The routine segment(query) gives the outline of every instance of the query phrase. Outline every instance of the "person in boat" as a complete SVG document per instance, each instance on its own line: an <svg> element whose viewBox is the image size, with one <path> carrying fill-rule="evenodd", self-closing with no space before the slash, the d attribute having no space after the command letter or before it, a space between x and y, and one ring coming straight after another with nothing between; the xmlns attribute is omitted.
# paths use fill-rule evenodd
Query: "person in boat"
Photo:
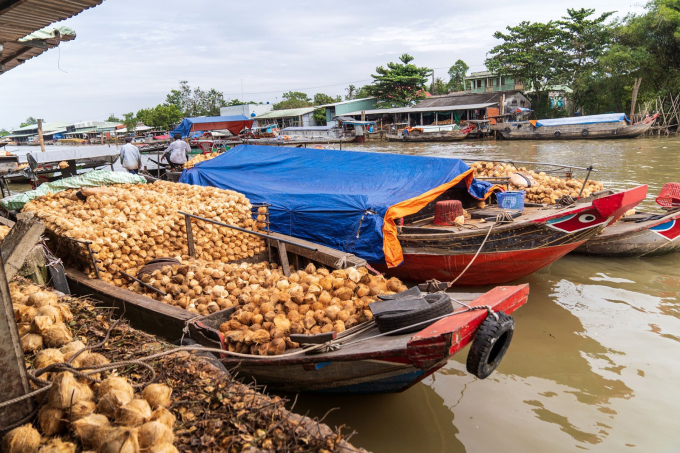
<svg viewBox="0 0 680 453"><path fill-rule="evenodd" d="M132 144L133 137L125 137L125 145L122 146L120 150L120 161L122 166L130 173L137 175L142 166L141 154L138 148Z"/></svg>
<svg viewBox="0 0 680 453"><path fill-rule="evenodd" d="M187 155L191 152L191 148L186 142L182 140L180 134L174 134L174 140L168 147L161 158L161 162L166 158L172 169L177 169L182 167L187 161Z"/></svg>

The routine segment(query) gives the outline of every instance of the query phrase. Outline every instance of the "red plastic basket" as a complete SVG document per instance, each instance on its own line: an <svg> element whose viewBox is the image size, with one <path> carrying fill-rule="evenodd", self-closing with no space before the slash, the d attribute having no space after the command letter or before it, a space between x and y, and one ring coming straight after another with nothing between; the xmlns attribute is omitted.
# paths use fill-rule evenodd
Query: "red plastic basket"
<svg viewBox="0 0 680 453"><path fill-rule="evenodd" d="M456 218L460 216L464 215L462 204L459 200L436 201L435 208L434 225L453 225Z"/></svg>
<svg viewBox="0 0 680 453"><path fill-rule="evenodd" d="M656 200L657 204L666 207L680 207L680 183L671 182L673 183L666 183L661 190Z"/></svg>

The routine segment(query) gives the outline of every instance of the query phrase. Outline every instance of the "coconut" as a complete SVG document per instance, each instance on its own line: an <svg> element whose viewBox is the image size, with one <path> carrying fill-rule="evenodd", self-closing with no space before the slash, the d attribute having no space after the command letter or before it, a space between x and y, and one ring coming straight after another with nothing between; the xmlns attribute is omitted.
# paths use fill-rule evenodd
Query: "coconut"
<svg viewBox="0 0 680 453"><path fill-rule="evenodd" d="M87 354L82 354L77 357L74 362L77 361L79 368L84 368L95 367L103 365L110 363L108 359L101 354L97 353L89 353Z"/></svg>
<svg viewBox="0 0 680 453"><path fill-rule="evenodd" d="M44 368L52 364L57 363L64 363L64 355L57 349L53 348L49 348L40 351L36 354L33 366L36 370Z"/></svg>
<svg viewBox="0 0 680 453"><path fill-rule="evenodd" d="M117 409L115 417L116 423L130 427L136 427L148 421L151 415L151 408L145 399L134 399L133 400Z"/></svg>
<svg viewBox="0 0 680 453"><path fill-rule="evenodd" d="M47 444L40 448L39 453L75 453L76 447L75 443L68 442L64 442L58 438L53 439Z"/></svg>
<svg viewBox="0 0 680 453"><path fill-rule="evenodd" d="M175 446L171 444L167 443L162 443L164 444L160 444L150 447L147 451L147 453L179 453L179 452Z"/></svg>
<svg viewBox="0 0 680 453"><path fill-rule="evenodd" d="M139 448L138 433L137 429L126 427L114 427L105 431L101 439L101 446L99 450L100 453L135 453L139 452Z"/></svg>
<svg viewBox="0 0 680 453"><path fill-rule="evenodd" d="M29 424L26 424L10 431L2 438L2 449L3 453L33 453L37 451L41 441L41 437L39 432Z"/></svg>
<svg viewBox="0 0 680 453"><path fill-rule="evenodd" d="M69 329L65 324L61 323L57 323L49 327L43 335L46 346L51 347L60 347L72 341L73 339L72 335Z"/></svg>
<svg viewBox="0 0 680 453"><path fill-rule="evenodd" d="M64 360L67 361L77 352L81 350L86 348L86 345L81 341L76 340L69 343L61 347L60 350L64 356Z"/></svg>
<svg viewBox="0 0 680 453"><path fill-rule="evenodd" d="M132 400L132 396L125 390L117 390L110 390L103 396L99 400L97 407L98 412L103 414L111 418L115 417L115 414L118 409Z"/></svg>
<svg viewBox="0 0 680 453"><path fill-rule="evenodd" d="M101 397L105 395L113 390L117 390L126 393L129 397L128 402L133 398L134 392L133 388L125 378L117 376L109 376L108 378L102 381L99 387L98 393Z"/></svg>
<svg viewBox="0 0 680 453"><path fill-rule="evenodd" d="M47 436L52 436L61 432L66 426L66 422L64 418L64 411L57 408L53 408L48 405L44 405L38 413L38 420L42 433Z"/></svg>
<svg viewBox="0 0 680 453"><path fill-rule="evenodd" d="M142 449L148 448L154 445L166 443L172 444L174 440L174 436L172 430L159 421L151 421L144 424L139 427L139 444Z"/></svg>
<svg viewBox="0 0 680 453"><path fill-rule="evenodd" d="M39 291L29 296L26 305L34 306L37 308L41 307L45 305L57 305L58 298L56 294L52 292L44 291Z"/></svg>
<svg viewBox="0 0 680 453"><path fill-rule="evenodd" d="M57 304L56 307L60 314L62 322L69 323L73 320L73 315L68 305L64 304Z"/></svg>
<svg viewBox="0 0 680 453"><path fill-rule="evenodd" d="M43 348L43 338L40 334L30 333L23 336L20 340L23 352L26 353L34 352Z"/></svg>
<svg viewBox="0 0 680 453"><path fill-rule="evenodd" d="M54 325L52 318L48 316L35 316L31 324L31 331L41 335L45 335L49 328L50 328Z"/></svg>
<svg viewBox="0 0 680 453"><path fill-rule="evenodd" d="M86 400L82 400L73 404L70 408L65 410L66 416L72 424L73 422L88 416L95 412L96 406L93 401Z"/></svg>
<svg viewBox="0 0 680 453"><path fill-rule="evenodd" d="M162 423L168 427L168 428L172 429L176 420L175 416L165 407L160 407L154 411L151 416L150 421L157 421Z"/></svg>
<svg viewBox="0 0 680 453"><path fill-rule="evenodd" d="M33 319L37 314L37 308L30 306L19 306L14 312L16 321L23 323L31 323Z"/></svg>
<svg viewBox="0 0 680 453"><path fill-rule="evenodd" d="M156 409L160 407L168 407L171 402L170 398L172 391L170 387L164 384L150 384L143 390L142 395L144 399L148 402L152 409Z"/></svg>
<svg viewBox="0 0 680 453"><path fill-rule="evenodd" d="M53 407L63 409L67 409L77 402L85 400L86 401L91 400L93 395L91 390L87 385L79 383L70 372L62 372L57 374L48 393L48 402Z"/></svg>
<svg viewBox="0 0 680 453"><path fill-rule="evenodd" d="M100 440L105 431L110 426L110 422L106 416L99 414L92 414L88 416L73 422L72 425L76 435L81 441L84 447L93 447L97 448L99 446Z"/></svg>
<svg viewBox="0 0 680 453"><path fill-rule="evenodd" d="M58 307L50 305L46 305L37 309L36 316L44 316L49 317L53 324L54 323L63 322L62 314Z"/></svg>

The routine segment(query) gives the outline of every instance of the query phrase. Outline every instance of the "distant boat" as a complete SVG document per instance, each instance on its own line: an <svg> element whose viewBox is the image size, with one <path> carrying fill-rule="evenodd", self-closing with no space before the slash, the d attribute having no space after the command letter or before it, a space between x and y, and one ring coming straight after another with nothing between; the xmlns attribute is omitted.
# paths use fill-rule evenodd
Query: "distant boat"
<svg viewBox="0 0 680 453"><path fill-rule="evenodd" d="M420 125L392 131L386 135L387 141L420 142L436 142L459 141L465 139L472 129L472 127L461 129L457 125L446 124L448 125L427 125L429 126Z"/></svg>
<svg viewBox="0 0 680 453"><path fill-rule="evenodd" d="M656 114L634 124L624 113L609 114L582 116L541 120L536 120L502 123L492 126L492 130L498 131L504 139L515 140L564 140L587 139L611 139L634 138L643 134L649 130L660 114Z"/></svg>

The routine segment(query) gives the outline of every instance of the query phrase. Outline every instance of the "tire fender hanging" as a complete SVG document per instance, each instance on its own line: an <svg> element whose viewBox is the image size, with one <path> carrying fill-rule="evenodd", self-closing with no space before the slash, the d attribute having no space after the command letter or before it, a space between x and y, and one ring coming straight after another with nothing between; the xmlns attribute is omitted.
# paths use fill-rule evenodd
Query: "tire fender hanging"
<svg viewBox="0 0 680 453"><path fill-rule="evenodd" d="M495 371L508 349L514 332L515 324L514 318L500 311L496 313L498 321L493 314L489 314L480 326L476 333L467 357L466 367L468 372L474 375L480 379L484 379Z"/></svg>

